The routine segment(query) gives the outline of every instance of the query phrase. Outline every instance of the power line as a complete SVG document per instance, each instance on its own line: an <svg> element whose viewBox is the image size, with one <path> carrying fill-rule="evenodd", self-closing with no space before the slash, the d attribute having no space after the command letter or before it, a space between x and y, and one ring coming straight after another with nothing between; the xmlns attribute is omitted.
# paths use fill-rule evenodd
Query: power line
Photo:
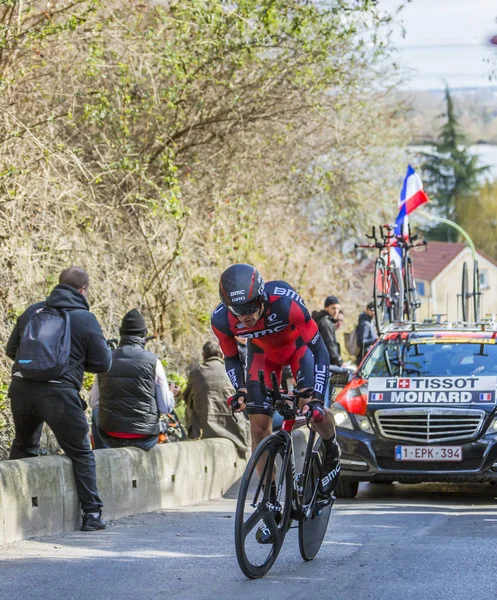
<svg viewBox="0 0 497 600"><path fill-rule="evenodd" d="M479 49L484 48L488 50L492 50L490 43L478 42L480 43L462 43L440 44L413 44L411 45L407 44L405 45L401 44L397 45L397 49L416 49L422 49L420 50L429 49L442 49L465 48L472 48ZM495 50L497 48L493 48Z"/></svg>

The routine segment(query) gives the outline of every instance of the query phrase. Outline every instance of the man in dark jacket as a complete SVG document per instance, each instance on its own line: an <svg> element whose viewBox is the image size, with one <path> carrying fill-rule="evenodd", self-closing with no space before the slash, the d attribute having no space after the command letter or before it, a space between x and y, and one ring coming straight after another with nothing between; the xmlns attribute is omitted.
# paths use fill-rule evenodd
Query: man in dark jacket
<svg viewBox="0 0 497 600"><path fill-rule="evenodd" d="M324 310L312 312L312 318L316 321L320 333L328 350L330 357L330 364L336 366L341 366L343 362L340 355L340 346L337 341L336 336L336 326L341 308L339 300L336 296L331 295L326 298L324 306Z"/></svg>
<svg viewBox="0 0 497 600"><path fill-rule="evenodd" d="M51 428L61 448L72 461L78 494L83 512L82 531L102 530L106 525L101 516L102 502L97 492L95 460L91 449L87 419L85 413L86 405L79 394L82 384L84 371L98 373L107 371L111 364L111 354L96 318L89 310L87 298L89 278L85 271L76 267L71 267L60 273L59 282L45 301L30 306L18 319L7 344L6 353L14 362L9 393L15 428L15 435L10 454L10 459L20 459L38 456L40 438L44 421ZM23 332L31 316L45 306L68 312L71 334L69 368L60 380L41 383L23 378L20 372L17 354Z"/></svg>
<svg viewBox="0 0 497 600"><path fill-rule="evenodd" d="M377 340L378 336L372 322L375 315L375 307L374 302L370 302L363 313L359 317L357 329L357 343L359 347L359 352L357 356L357 365L359 365L373 343Z"/></svg>
<svg viewBox="0 0 497 600"><path fill-rule="evenodd" d="M157 444L160 428L159 424L160 414L166 414L174 409L174 399L172 391L168 387L168 383L161 360L153 353L145 350L147 328L144 318L137 309L132 309L123 317L120 329L120 340L118 348L113 351L111 369L107 372L99 375L91 391L90 404L94 410L98 408L97 423L101 441L108 447L134 446L148 451Z"/></svg>
<svg viewBox="0 0 497 600"><path fill-rule="evenodd" d="M188 422L188 431L190 439L224 437L233 440L240 454L245 455L250 445L249 430L247 419L241 412L238 416L238 423L233 419L231 410L227 405L227 399L234 394L234 390L227 376L222 351L216 342L211 341L204 344L202 349L203 361L201 365L190 373L187 386L184 395L187 406Z"/></svg>

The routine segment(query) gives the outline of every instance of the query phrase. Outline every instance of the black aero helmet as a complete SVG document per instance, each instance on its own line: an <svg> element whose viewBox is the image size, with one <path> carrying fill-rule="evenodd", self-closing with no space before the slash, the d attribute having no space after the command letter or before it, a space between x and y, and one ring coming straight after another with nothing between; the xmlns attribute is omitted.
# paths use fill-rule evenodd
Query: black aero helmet
<svg viewBox="0 0 497 600"><path fill-rule="evenodd" d="M262 277L255 267L247 264L234 264L224 271L221 276L219 284L220 299L235 316L241 316L250 314L255 312L262 307L266 298L266 294Z"/></svg>

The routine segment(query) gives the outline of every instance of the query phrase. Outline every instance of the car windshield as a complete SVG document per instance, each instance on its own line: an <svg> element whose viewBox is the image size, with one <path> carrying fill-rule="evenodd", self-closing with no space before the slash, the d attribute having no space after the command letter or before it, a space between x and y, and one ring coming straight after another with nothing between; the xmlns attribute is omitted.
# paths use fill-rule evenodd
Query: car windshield
<svg viewBox="0 0 497 600"><path fill-rule="evenodd" d="M497 375L497 345L486 343L434 343L433 340L411 343L406 340L401 341L385 340L377 345L361 369L361 374L363 378L397 376L413 377L432 376L457 376L461 375L476 376Z"/></svg>

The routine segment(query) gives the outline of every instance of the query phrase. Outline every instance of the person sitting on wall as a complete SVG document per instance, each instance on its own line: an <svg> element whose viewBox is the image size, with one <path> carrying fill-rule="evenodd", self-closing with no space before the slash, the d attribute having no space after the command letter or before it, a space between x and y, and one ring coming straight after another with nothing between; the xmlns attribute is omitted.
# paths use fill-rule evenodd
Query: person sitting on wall
<svg viewBox="0 0 497 600"><path fill-rule="evenodd" d="M203 361L201 365L190 372L184 396L188 411L188 422L187 426L190 439L224 437L233 441L241 455L247 454L250 443L248 421L244 414L239 414L237 423L233 418L231 410L227 404L227 399L235 392L225 371L223 354L218 343L214 341L208 341L203 346L202 351Z"/></svg>
<svg viewBox="0 0 497 600"><path fill-rule="evenodd" d="M99 375L92 388L90 398L90 404L93 409L98 409L97 421L100 438L104 446L113 448L131 446L149 450L157 444L160 428L159 424L160 414L168 414L174 407L174 396L179 393L179 387L173 384L169 387L162 363L154 353L145 350L147 329L144 318L137 309L132 309L122 318L119 346L113 351L111 368L107 373Z"/></svg>

